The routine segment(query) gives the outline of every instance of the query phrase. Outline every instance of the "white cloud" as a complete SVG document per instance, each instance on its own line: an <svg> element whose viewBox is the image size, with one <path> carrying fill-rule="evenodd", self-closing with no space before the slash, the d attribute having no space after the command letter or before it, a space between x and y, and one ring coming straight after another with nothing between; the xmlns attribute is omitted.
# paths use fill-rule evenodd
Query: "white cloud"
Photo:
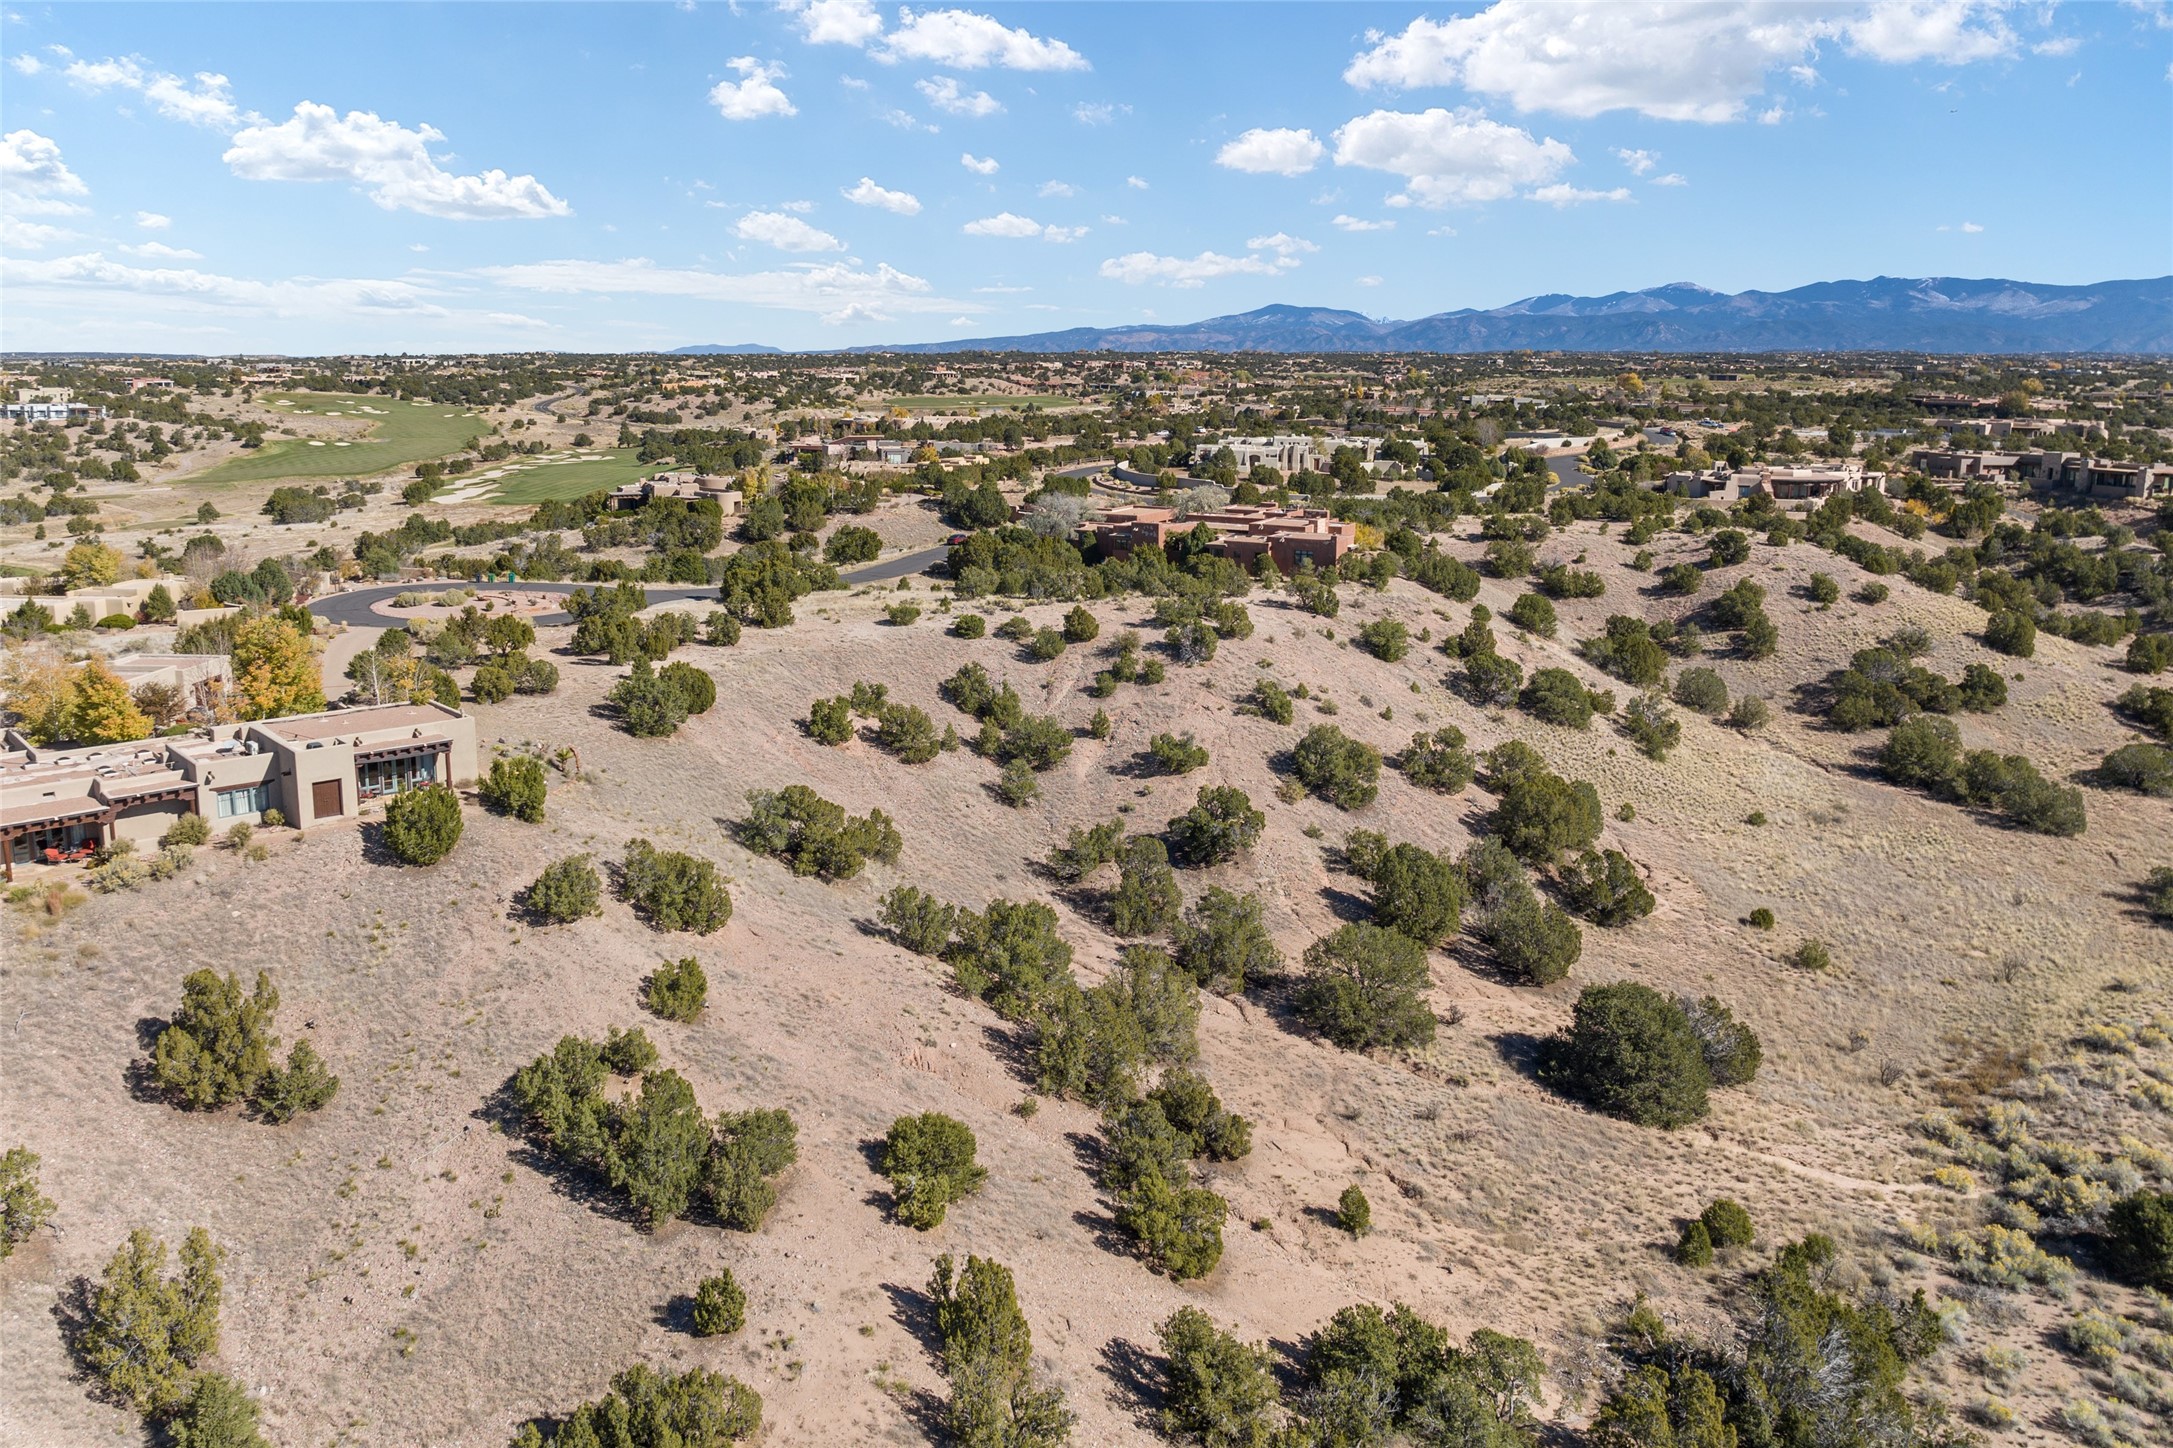
<svg viewBox="0 0 2173 1448"><path fill-rule="evenodd" d="M1788 114L1785 102L1776 102L1773 106L1759 112L1757 116L1758 123L1762 125L1778 125L1786 119Z"/></svg>
<svg viewBox="0 0 2173 1448"><path fill-rule="evenodd" d="M988 294L1023 294L1032 292L1033 288L1029 286L1003 285L992 284L974 288L975 293Z"/></svg>
<svg viewBox="0 0 2173 1448"><path fill-rule="evenodd" d="M89 195L89 187L67 166L56 141L25 128L0 136L0 193L5 193L8 211L16 215L79 215L87 208L66 198Z"/></svg>
<svg viewBox="0 0 2173 1448"><path fill-rule="evenodd" d="M778 209L802 215L811 213L814 208L814 204L811 200L803 199L796 199L778 203Z"/></svg>
<svg viewBox="0 0 2173 1448"><path fill-rule="evenodd" d="M1127 218L1117 214L1104 213L1099 217L1104 224L1121 226L1129 224Z"/></svg>
<svg viewBox="0 0 2173 1448"><path fill-rule="evenodd" d="M955 78L945 76L916 82L916 89L938 109L950 114L980 118L1002 112L1005 106L985 91L966 93Z"/></svg>
<svg viewBox="0 0 2173 1448"><path fill-rule="evenodd" d="M1053 242L1069 242L1087 233L1086 227L1045 226L1028 217L1006 211L996 215L968 222L961 228L965 234L974 236L1013 239L1039 238Z"/></svg>
<svg viewBox="0 0 2173 1448"><path fill-rule="evenodd" d="M933 123L924 123L917 117L903 109L893 108L880 114L879 119L892 126L907 130L921 130L933 135L941 129Z"/></svg>
<svg viewBox="0 0 2173 1448"><path fill-rule="evenodd" d="M1632 199L1629 187L1620 187L1604 190L1579 188L1565 183L1556 183L1534 189L1529 195L1529 199L1553 205L1558 208L1593 202L1625 202Z"/></svg>
<svg viewBox="0 0 2173 1448"><path fill-rule="evenodd" d="M1959 64L2013 53L2016 40L2001 14L2010 0L1834 0L1809 6L1788 0L1742 0L1726 4L1665 0L1631 4L1610 0L1498 0L1479 13L1438 21L1419 17L1397 36L1368 35L1373 47L1352 59L1343 76L1353 86L1407 88L1454 85L1506 99L1523 111L1547 110L1584 118L1624 108L1658 119L1709 122L1741 120L1775 68L1805 66L1823 42L1834 41L1867 58L1894 64L1928 60Z"/></svg>
<svg viewBox="0 0 2173 1448"><path fill-rule="evenodd" d="M864 92L871 89L871 83L865 79L849 75L841 75L838 82L847 89Z"/></svg>
<svg viewBox="0 0 2173 1448"><path fill-rule="evenodd" d="M2060 36L2031 45L2031 49L2034 54L2057 57L2071 54L2080 48L2081 42L2079 38L2074 36Z"/></svg>
<svg viewBox="0 0 2173 1448"><path fill-rule="evenodd" d="M7 268L12 287L51 289L63 293L103 292L164 299L193 308L230 309L281 316L383 314L451 316L437 289L408 280L311 278L271 281L229 277L186 268L143 268L112 261L95 252L45 261L13 261Z"/></svg>
<svg viewBox="0 0 2173 1448"><path fill-rule="evenodd" d="M1133 175L1126 178L1126 184L1129 188L1143 191L1149 189L1149 183L1139 176Z"/></svg>
<svg viewBox="0 0 2173 1448"><path fill-rule="evenodd" d="M884 188L864 175L855 186L841 191L842 196L855 204L877 208L906 216L917 215L923 206L916 196L908 192Z"/></svg>
<svg viewBox="0 0 2173 1448"><path fill-rule="evenodd" d="M1071 184L1055 180L1050 180L1042 184L1038 191L1039 196L1045 198L1069 198L1078 195L1077 188Z"/></svg>
<svg viewBox="0 0 2173 1448"><path fill-rule="evenodd" d="M1476 109L1449 110L1435 108L1419 113L1377 111L1353 119L1335 132L1335 163L1386 171L1406 178L1405 197L1425 207L1498 200L1552 181L1576 160L1569 146L1553 139L1535 140L1528 131L1491 120Z"/></svg>
<svg viewBox="0 0 2173 1448"><path fill-rule="evenodd" d="M1669 173L1652 179L1651 184L1656 186L1677 187L1685 186L1689 184L1686 177L1680 173Z"/></svg>
<svg viewBox="0 0 2173 1448"><path fill-rule="evenodd" d="M39 250L59 242L74 239L79 235L70 229L50 224L22 220L10 215L0 215L0 249L17 252Z"/></svg>
<svg viewBox="0 0 2173 1448"><path fill-rule="evenodd" d="M1453 238L1459 234L1454 227L1444 225L1439 227L1429 229L1426 233L1429 237Z"/></svg>
<svg viewBox="0 0 2173 1448"><path fill-rule="evenodd" d="M775 82L785 75L784 67L774 63L765 63L752 56L740 56L730 60L727 65L743 77L738 81L720 81L710 91L707 98L726 120L743 121L773 116L793 116L798 110Z"/></svg>
<svg viewBox="0 0 2173 1448"><path fill-rule="evenodd" d="M1332 219L1332 224L1349 233L1361 233L1391 230L1395 225L1394 220L1375 220L1357 217L1346 214L1339 214Z"/></svg>
<svg viewBox="0 0 2173 1448"><path fill-rule="evenodd" d="M1378 275L1366 275L1355 278L1355 284L1362 287L1375 287L1381 285L1384 279Z"/></svg>
<svg viewBox="0 0 2173 1448"><path fill-rule="evenodd" d="M1660 153L1651 150L1614 148L1613 154L1635 175L1644 176L1651 172L1656 166L1660 158Z"/></svg>
<svg viewBox="0 0 2173 1448"><path fill-rule="evenodd" d="M1110 124L1120 115L1131 114L1132 107L1128 104L1104 102L1080 102L1073 107L1072 114L1075 120L1084 125L1095 126Z"/></svg>
<svg viewBox="0 0 2173 1448"><path fill-rule="evenodd" d="M1200 288L1208 281L1236 275L1275 276L1294 264L1283 259L1272 260L1257 254L1235 257L1206 250L1192 258L1159 255L1143 250L1104 260L1098 270L1101 277L1137 286L1151 282L1184 289Z"/></svg>
<svg viewBox="0 0 2173 1448"><path fill-rule="evenodd" d="M968 152L961 155L961 165L977 174L985 176L994 174L999 168L999 163L993 158L979 158Z"/></svg>
<svg viewBox="0 0 2173 1448"><path fill-rule="evenodd" d="M134 223L140 228L150 230L163 230L171 227L171 218L162 214L146 211L137 211Z"/></svg>
<svg viewBox="0 0 2173 1448"><path fill-rule="evenodd" d="M838 252L846 249L844 243L837 238L784 211L755 211L741 217L734 227L735 234L743 239L759 242L787 252Z"/></svg>
<svg viewBox="0 0 2173 1448"><path fill-rule="evenodd" d="M1008 28L992 17L956 9L917 12L901 6L899 26L885 38L878 57L887 61L912 60L952 69L1000 68L1025 71L1070 71L1091 69L1085 58L1063 41L1036 37L1022 28Z"/></svg>
<svg viewBox="0 0 2173 1448"><path fill-rule="evenodd" d="M20 74L27 76L36 75L45 69L43 62L35 55L26 52L10 57L9 65Z"/></svg>
<svg viewBox="0 0 2173 1448"><path fill-rule="evenodd" d="M641 295L767 307L835 318L857 306L867 315L902 313L955 313L980 310L979 304L937 297L926 280L882 264L870 270L854 262L807 263L780 270L743 274L718 273L694 268L665 268L639 258L612 262L564 260L483 268L474 275L506 286L552 294Z"/></svg>
<svg viewBox="0 0 2173 1448"><path fill-rule="evenodd" d="M92 62L74 61L63 72L70 81L94 93L119 87L143 95L161 116L186 123L227 128L247 119L232 100L229 79L217 73L201 72L188 81L179 76L150 70L133 57Z"/></svg>
<svg viewBox="0 0 2173 1448"><path fill-rule="evenodd" d="M118 249L125 254L151 260L202 260L202 254L193 250L174 247L155 241L132 245L122 244Z"/></svg>
<svg viewBox="0 0 2173 1448"><path fill-rule="evenodd" d="M809 44L840 44L863 47L881 35L883 22L872 0L784 0L783 9L798 21L803 39Z"/></svg>
<svg viewBox="0 0 2173 1448"><path fill-rule="evenodd" d="M1257 174L1299 175L1311 170L1324 156L1325 148L1309 129L1255 128L1246 131L1220 148L1215 158L1217 164L1230 169Z"/></svg>
<svg viewBox="0 0 2173 1448"><path fill-rule="evenodd" d="M1250 238L1246 244L1248 249L1255 251L1270 251L1294 265L1297 255L1317 253L1320 249L1318 245L1308 240L1279 231L1272 234Z"/></svg>
<svg viewBox="0 0 2173 1448"><path fill-rule="evenodd" d="M412 130L370 112L352 111L342 118L330 107L306 101L297 104L292 118L276 125L261 121L238 132L222 159L242 179L314 182L344 180L363 188L375 203L386 210L406 210L453 220L536 219L571 215L571 208L531 175L511 176L497 168L466 177L445 171L429 153L428 145L446 137L428 124Z"/></svg>
<svg viewBox="0 0 2173 1448"><path fill-rule="evenodd" d="M821 316L820 320L825 324L833 326L857 323L878 323L892 320L890 315L864 303L853 302Z"/></svg>
<svg viewBox="0 0 2173 1448"><path fill-rule="evenodd" d="M1981 234L1985 229L1982 225L1974 222L1966 221L1960 224L1960 231L1966 234Z"/></svg>

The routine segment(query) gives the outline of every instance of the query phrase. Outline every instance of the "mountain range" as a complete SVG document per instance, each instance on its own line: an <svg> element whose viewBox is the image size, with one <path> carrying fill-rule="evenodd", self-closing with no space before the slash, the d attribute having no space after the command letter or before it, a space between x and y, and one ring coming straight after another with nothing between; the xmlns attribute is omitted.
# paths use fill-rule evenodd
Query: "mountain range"
<svg viewBox="0 0 2173 1448"><path fill-rule="evenodd" d="M1184 324L1148 324L853 348L852 352L1337 352L1486 353L1523 350L1582 352L1892 351L1934 353L2173 353L2173 276L2066 286L1995 279L1879 278L1818 283L1786 291L1723 293L1686 282L1590 297L1551 294L1526 298L1498 308L1449 311L1409 321L1378 319L1347 310L1280 305ZM680 353L773 350L744 346L679 348Z"/></svg>

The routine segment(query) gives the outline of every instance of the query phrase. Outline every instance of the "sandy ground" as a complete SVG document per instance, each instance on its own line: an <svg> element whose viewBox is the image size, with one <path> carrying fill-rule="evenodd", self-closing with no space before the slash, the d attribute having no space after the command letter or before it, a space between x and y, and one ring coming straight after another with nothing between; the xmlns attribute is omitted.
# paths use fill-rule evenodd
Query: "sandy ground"
<svg viewBox="0 0 2173 1448"><path fill-rule="evenodd" d="M1012 680L1034 708L1083 725L1098 644L1035 665L1008 644L880 623L888 588L803 600L797 626L685 652L719 678L719 706L669 741L630 740L594 710L618 669L564 658L560 693L478 709L485 741L576 746L588 777L556 784L541 827L471 811L460 849L427 872L375 863L352 825L276 836L262 865L210 850L179 880L93 901L42 931L10 915L0 998L8 1045L0 1112L44 1161L58 1226L0 1269L1 1442L108 1444L137 1430L72 1376L53 1317L56 1292L100 1265L131 1226L208 1226L230 1252L223 1363L261 1394L275 1442L500 1445L520 1419L592 1397L628 1362L718 1367L763 1392L770 1443L923 1441L935 1374L921 1294L935 1253L976 1251L1012 1265L1039 1350L1079 1411L1081 1444L1151 1442L1136 1376L1156 1323L1183 1302L1286 1348L1348 1301L1404 1299L1464 1330L1483 1324L1533 1337L1556 1370L1549 1410L1578 1417L1602 1321L1640 1287L1683 1322L1713 1321L1723 1276L1687 1274L1667 1260L1679 1220L1720 1193L1744 1202L1769 1242L1813 1228L1836 1233L1878 1281L1952 1289L1899 1233L1941 1205L1911 1123L1967 1046L2006 1041L2061 1055L2079 1027L2173 1004L2167 944L2122 893L2173 851L2173 806L2091 790L2086 836L2045 840L1876 782L1862 763L1874 736L1831 735L1785 708L1791 688L1904 622L1933 630L1937 670L1991 657L2016 680L2004 711L1961 719L1965 739L2029 753L2049 775L2068 775L2130 737L2101 703L2126 686L2112 654L2041 635L2035 661L1995 660L1973 639L1979 611L1896 581L1891 602L1815 613L1795 593L1814 568L1857 584L1855 568L1813 548L1759 549L1740 570L1763 581L1785 645L1772 660L1710 659L1732 688L1774 695L1775 727L1747 738L1685 713L1683 748L1654 764L1603 723L1583 734L1472 708L1442 687L1449 665L1429 646L1386 665L1346 642L1371 617L1453 633L1469 610L1400 583L1323 621L1256 594L1254 637L1108 701L1114 738L1080 742L1032 808L1010 811L986 792L995 770L964 752L908 768L862 742L825 750L796 727L809 701L866 678L960 726L934 685L969 658ZM1451 721L1481 747L1520 736L1603 796L1609 843L1649 867L1660 909L1627 931L1590 928L1571 979L1545 992L1505 986L1451 949L1435 957L1439 1044L1416 1058L1351 1056L1289 1030L1268 994L1206 1003L1202 1068L1255 1127L1253 1155L1210 1174L1232 1205L1223 1265L1203 1283L1171 1285L1125 1254L1087 1170L1092 1113L1062 1102L1016 1117L1025 1086L1002 1023L867 927L883 891L904 880L976 907L996 895L1055 903L1085 978L1115 958L1091 892L1059 896L1031 867L1073 826L1110 817L1157 829L1205 782L1243 786L1270 821L1251 856L1182 881L1256 891L1287 955L1364 907L1327 850L1355 825L1450 850L1478 831L1492 797L1420 794L1391 773L1366 811L1276 800L1273 761L1321 711L1305 702L1292 729L1238 713L1236 703L1262 673L1331 697L1344 730L1389 749ZM681 1223L650 1236L495 1128L488 1098L559 1035L642 1022L710 1110L782 1104L800 1121L801 1157L761 1233ZM1696 1127L1667 1135L1592 1116L1529 1079L1530 1043L1561 1026L1581 985L1624 977L1725 999L1764 1037L1765 1070ZM173 1008L181 974L201 964L274 973L283 1035L312 1039L344 1081L327 1111L287 1127L188 1115L129 1094L141 1023ZM519 924L509 900L558 854L615 855L633 834L715 858L734 879L734 920L710 938L654 935L613 902L602 918L547 932ZM880 805L905 831L903 861L837 886L799 879L728 841L746 790L804 781L856 813ZM976 1131L991 1183L929 1235L890 1224L867 1148L895 1115L946 1110ZM1681 613L1621 563L1630 549L1588 527L1548 540L1543 560L1585 555L1609 580L1605 598L1562 604L1558 641L1501 639L1528 666L1576 663L1570 647L1612 612ZM1978 1315L1970 1341L2030 1348L2017 1441L2041 1441L2070 1375L2042 1335L2075 1305L2027 1295ZM691 1027L645 1019L636 991L660 959L694 952L711 977L709 1010ZM719 1344L678 1328L686 1292L722 1264L750 1291L748 1329ZM1213 762L1181 782L1131 772L1153 732L1191 729ZM2164 1141L2168 1117L2112 1100L2075 1130ZM1353 1243L1324 1219L1351 1181L1373 1200L1376 1234ZM1781 958L1807 935L1832 945L1836 970L1805 975ZM1966 1352L1936 1369L1958 1403L1982 1394ZM1096 606L1107 639L1149 612L1131 601ZM1489 579L1481 598L1499 613L1521 589ZM1761 903L1780 916L1770 935L1737 923ZM1670 534L1659 564L1703 549Z"/></svg>

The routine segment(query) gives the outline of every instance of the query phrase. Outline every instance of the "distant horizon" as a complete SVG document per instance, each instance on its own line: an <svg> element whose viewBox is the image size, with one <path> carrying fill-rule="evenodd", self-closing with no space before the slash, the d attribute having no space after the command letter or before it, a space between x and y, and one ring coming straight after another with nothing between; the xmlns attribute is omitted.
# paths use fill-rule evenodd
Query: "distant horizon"
<svg viewBox="0 0 2173 1448"><path fill-rule="evenodd" d="M1068 3L930 9L854 0L616 5L512 3L344 7L118 3L10 10L0 20L0 346L10 350L258 354L663 351L718 336L809 352L1237 315L1300 291L1326 308L1410 319L1543 294L1608 295L1630 277L1692 277L1716 291L1792 290L1830 276L2018 277L2065 286L2162 271L2173 204L2173 128L2134 123L2168 108L2173 31L2162 8L1851 0L1815 6L1518 0L1127 6ZM2053 227L1974 187L1926 188L1927 157L1945 176L2006 176L2091 201L2088 227Z"/></svg>

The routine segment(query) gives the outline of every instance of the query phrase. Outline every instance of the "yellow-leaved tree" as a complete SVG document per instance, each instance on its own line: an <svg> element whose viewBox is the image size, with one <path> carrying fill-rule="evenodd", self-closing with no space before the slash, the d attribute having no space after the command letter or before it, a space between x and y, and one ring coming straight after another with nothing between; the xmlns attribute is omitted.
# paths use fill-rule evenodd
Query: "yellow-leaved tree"
<svg viewBox="0 0 2173 1448"><path fill-rule="evenodd" d="M60 571L64 586L69 589L109 585L117 581L125 560L118 551L102 544L86 540L71 546L63 556Z"/></svg>
<svg viewBox="0 0 2173 1448"><path fill-rule="evenodd" d="M246 720L258 720L319 711L325 707L320 665L305 634L275 616L265 616L244 624L236 631L232 657L239 716Z"/></svg>
<svg viewBox="0 0 2173 1448"><path fill-rule="evenodd" d="M63 654L49 643L34 640L9 644L0 658L0 700L17 719L17 727L33 743L45 746L65 736L69 726L69 711L72 704L76 670Z"/></svg>
<svg viewBox="0 0 2173 1448"><path fill-rule="evenodd" d="M136 704L125 682L101 660L94 659L85 665L75 683L70 709L71 736L79 743L90 745L116 744L146 738L154 731L151 721Z"/></svg>

